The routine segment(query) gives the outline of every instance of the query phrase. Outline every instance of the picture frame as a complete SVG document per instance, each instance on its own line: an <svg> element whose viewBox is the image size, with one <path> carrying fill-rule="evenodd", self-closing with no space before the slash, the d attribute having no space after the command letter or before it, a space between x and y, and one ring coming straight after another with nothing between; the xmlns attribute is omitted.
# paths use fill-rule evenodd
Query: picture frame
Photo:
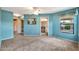
<svg viewBox="0 0 79 59"><path fill-rule="evenodd" d="M35 25L36 23L36 18L30 18L27 20L27 24L30 25Z"/></svg>

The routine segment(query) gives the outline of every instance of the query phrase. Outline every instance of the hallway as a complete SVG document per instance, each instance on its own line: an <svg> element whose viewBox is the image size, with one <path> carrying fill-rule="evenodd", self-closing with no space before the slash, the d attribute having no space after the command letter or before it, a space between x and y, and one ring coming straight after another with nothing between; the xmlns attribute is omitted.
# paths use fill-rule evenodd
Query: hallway
<svg viewBox="0 0 79 59"><path fill-rule="evenodd" d="M0 50L3 51L73 51L77 50L77 43L75 43L63 40L53 37L46 37L42 36L38 37L33 37L18 35L16 35L14 39L10 39L3 41L2 42L2 48Z"/></svg>

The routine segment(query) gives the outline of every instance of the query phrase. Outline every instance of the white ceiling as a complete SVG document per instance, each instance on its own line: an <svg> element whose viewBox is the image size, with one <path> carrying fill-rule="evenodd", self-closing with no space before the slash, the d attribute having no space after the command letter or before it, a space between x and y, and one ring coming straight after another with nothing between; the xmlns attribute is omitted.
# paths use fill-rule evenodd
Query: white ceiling
<svg viewBox="0 0 79 59"><path fill-rule="evenodd" d="M16 14L18 15L29 14L33 14L33 8L31 7L2 7L3 10L6 10L11 11ZM53 13L58 12L64 10L71 9L73 7L36 7L41 11L38 13L42 14L47 13Z"/></svg>

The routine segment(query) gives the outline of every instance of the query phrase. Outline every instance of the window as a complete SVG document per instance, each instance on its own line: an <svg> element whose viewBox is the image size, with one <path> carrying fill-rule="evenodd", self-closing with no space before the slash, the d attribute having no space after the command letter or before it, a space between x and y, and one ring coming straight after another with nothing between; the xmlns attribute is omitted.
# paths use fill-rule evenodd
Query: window
<svg viewBox="0 0 79 59"><path fill-rule="evenodd" d="M60 31L66 33L74 33L74 24L73 19L74 15L68 14L66 15L61 16L60 21Z"/></svg>

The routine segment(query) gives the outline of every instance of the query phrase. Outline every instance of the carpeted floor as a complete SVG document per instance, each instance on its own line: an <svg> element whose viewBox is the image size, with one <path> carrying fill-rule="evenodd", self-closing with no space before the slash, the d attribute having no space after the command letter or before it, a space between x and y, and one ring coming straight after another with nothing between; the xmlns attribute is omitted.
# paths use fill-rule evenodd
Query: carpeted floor
<svg viewBox="0 0 79 59"><path fill-rule="evenodd" d="M32 37L28 36L16 35L14 39L10 39L3 41L2 42L2 48L0 50L3 51L77 51L78 49L77 50L78 46L77 43L72 42L64 40L59 39L54 37L49 37L43 36L37 37L33 36L35 37L30 36Z"/></svg>

